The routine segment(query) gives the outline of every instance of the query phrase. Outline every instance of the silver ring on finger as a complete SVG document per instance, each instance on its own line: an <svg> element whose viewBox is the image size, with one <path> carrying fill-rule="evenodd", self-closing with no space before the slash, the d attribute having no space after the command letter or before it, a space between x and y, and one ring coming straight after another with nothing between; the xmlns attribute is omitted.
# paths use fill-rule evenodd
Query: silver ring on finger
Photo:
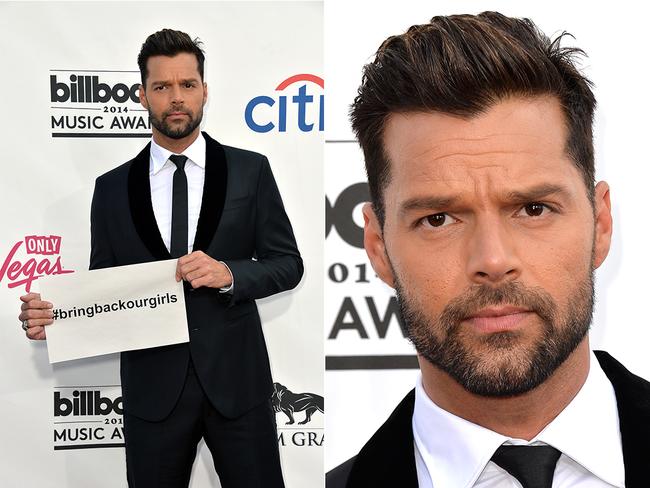
<svg viewBox="0 0 650 488"><path fill-rule="evenodd" d="M22 329L25 331L27 331L29 327L28 322L27 320L23 320L22 323Z"/></svg>

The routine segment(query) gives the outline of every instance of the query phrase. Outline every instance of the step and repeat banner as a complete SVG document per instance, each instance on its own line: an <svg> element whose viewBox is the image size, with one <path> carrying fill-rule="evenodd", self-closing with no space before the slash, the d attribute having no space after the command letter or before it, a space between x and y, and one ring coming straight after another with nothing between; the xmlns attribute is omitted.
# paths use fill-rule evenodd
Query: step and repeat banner
<svg viewBox="0 0 650 488"><path fill-rule="evenodd" d="M138 101L139 73L136 58L146 36L163 28L182 30L203 41L209 95L202 128L222 143L264 153L269 159L305 263L305 275L296 290L258 301L276 387L273 397L283 469L287 488L317 487L323 484L324 408L322 315L323 311L323 142L324 130L323 7L319 2L0 2L0 42L5 69L0 81L4 114L0 121L4 150L0 198L0 422L3 441L0 450L0 485L49 488L126 487L118 354L49 365L46 343L27 341L18 321L20 295L39 290L39 278L73 273L88 269L90 245L90 204L96 177L134 157L151 138L147 113ZM209 452L202 441L190 481L192 487L220 487Z"/></svg>
<svg viewBox="0 0 650 488"><path fill-rule="evenodd" d="M592 347L609 351L635 373L650 379L647 351L650 334L650 321L643 307L647 300L646 278L650 270L647 251L650 240L643 196L650 180L650 158L646 147L650 102L645 95L650 75L647 59L647 8L628 1L614 3L562 2L469 1L441 0L435 2L401 1L398 8L391 1L355 2L331 0L325 1L325 69L328 85L325 161L326 223L325 274L326 429L328 438L325 455L326 471L355 455L415 383L417 366L414 350L402 335L393 291L376 277L364 252L361 207L368 197L362 153L354 139L347 114L361 80L361 66L370 61L382 41L391 35L402 33L411 25L426 23L432 16L497 10L509 16L530 17L550 37L568 30L576 39L566 38L564 43L582 48L589 55L582 67L593 82L598 103L595 125L597 179L610 182L615 231L609 257L596 274L597 302L591 336Z"/></svg>

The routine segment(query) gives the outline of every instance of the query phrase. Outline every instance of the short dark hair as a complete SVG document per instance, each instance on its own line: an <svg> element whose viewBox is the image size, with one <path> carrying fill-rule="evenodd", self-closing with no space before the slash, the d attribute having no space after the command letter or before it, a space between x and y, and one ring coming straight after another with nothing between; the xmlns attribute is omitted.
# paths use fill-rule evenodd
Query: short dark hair
<svg viewBox="0 0 650 488"><path fill-rule="evenodd" d="M204 77L204 63L205 59L204 52L201 47L201 42L197 37L193 40L189 35L181 31L169 29L163 29L147 37L141 48L138 58L138 65L140 70L142 86L146 88L146 79L148 75L147 68L147 62L150 57L162 55L165 56L174 56L180 53L190 53L196 56L198 64L198 70L202 81Z"/></svg>
<svg viewBox="0 0 650 488"><path fill-rule="evenodd" d="M568 129L566 152L583 175L589 198L593 202L594 180L593 115L596 103L589 80L579 72L576 58L587 55L581 49L561 47L559 42L568 34L564 32L552 41L529 19L509 18L497 12L484 12L477 15L436 16L427 24L411 26L404 34L390 37L381 44L373 61L364 67L362 82L350 111L352 127L363 150L372 203L382 228L385 218L383 192L390 180L390 165L383 143L385 123L389 114L419 111L444 113L469 118L479 114L509 96L525 96L553 95L560 101Z"/></svg>

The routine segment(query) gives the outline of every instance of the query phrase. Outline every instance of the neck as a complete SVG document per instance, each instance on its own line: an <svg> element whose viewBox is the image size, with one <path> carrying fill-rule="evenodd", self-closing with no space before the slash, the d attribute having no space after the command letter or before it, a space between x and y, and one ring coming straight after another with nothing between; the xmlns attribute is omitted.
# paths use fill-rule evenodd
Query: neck
<svg viewBox="0 0 650 488"><path fill-rule="evenodd" d="M160 146L176 154L180 154L192 144L198 137L200 133L200 129L198 126L194 131L184 138L178 139L174 139L166 136L156 129L152 127L153 140Z"/></svg>
<svg viewBox="0 0 650 488"><path fill-rule="evenodd" d="M543 383L529 392L515 397L501 398L484 397L469 392L450 376L423 358L419 357L424 389L431 400L441 408L457 416L508 437L531 440L549 424L572 400L584 384L588 375L590 354L588 338L586 337L578 347L556 371Z"/></svg>

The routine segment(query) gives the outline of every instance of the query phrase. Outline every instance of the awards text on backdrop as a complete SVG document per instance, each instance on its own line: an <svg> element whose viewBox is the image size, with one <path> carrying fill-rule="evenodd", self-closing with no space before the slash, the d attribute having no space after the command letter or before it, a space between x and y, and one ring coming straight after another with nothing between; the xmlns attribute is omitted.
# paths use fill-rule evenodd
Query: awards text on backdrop
<svg viewBox="0 0 650 488"><path fill-rule="evenodd" d="M53 303L54 323L46 328L49 359L51 363L123 351L161 346L189 341L182 282L175 282L176 259L149 263L138 264L43 278L39 280L42 299Z"/></svg>

